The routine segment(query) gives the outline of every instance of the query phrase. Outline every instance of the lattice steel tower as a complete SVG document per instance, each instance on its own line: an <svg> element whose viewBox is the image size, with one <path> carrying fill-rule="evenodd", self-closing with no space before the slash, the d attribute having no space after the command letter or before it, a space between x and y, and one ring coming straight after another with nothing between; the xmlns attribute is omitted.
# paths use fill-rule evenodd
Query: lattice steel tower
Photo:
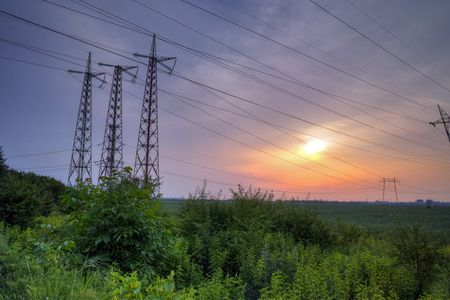
<svg viewBox="0 0 450 300"><path fill-rule="evenodd" d="M99 177L105 176L110 177L113 170L121 170L123 166L123 139L122 130L123 126L122 121L122 72L128 70L137 68L137 66L129 67L116 65L116 66L101 63L98 65L105 66L114 67L114 71L110 97L107 114L104 137L102 149L102 154L100 164Z"/></svg>
<svg viewBox="0 0 450 300"><path fill-rule="evenodd" d="M436 124L443 124L446 131L447 136L450 143L450 130L449 126L450 122L450 118L448 114L438 105L438 107L441 117L442 118L434 122L431 122L429 123L435 127L436 127Z"/></svg>
<svg viewBox="0 0 450 300"><path fill-rule="evenodd" d="M387 182L390 186L390 183L392 183L394 184L394 188L396 200L397 203L398 201L398 197L396 185L398 183L400 183L400 181L394 177L395 178L384 178L379 182L381 183L382 181L383 185L383 196L382 201L384 202L385 200L385 196L386 184Z"/></svg>
<svg viewBox="0 0 450 300"><path fill-rule="evenodd" d="M145 183L152 182L158 184L160 183L159 166L159 150L158 127L158 112L157 89L157 64L159 63L172 73L175 63L171 68L161 62L176 59L175 57L156 57L156 38L154 34L150 54L149 56L134 53L135 56L149 58L144 94L136 153L134 175L136 177L142 177Z"/></svg>
<svg viewBox="0 0 450 300"><path fill-rule="evenodd" d="M76 126L69 172L68 181L68 185L72 185L72 179L77 179L82 181L86 179L92 179L92 79L105 73L99 73L93 74L91 64L91 53L89 53L88 59L85 72L69 70L70 73L84 73L84 79Z"/></svg>

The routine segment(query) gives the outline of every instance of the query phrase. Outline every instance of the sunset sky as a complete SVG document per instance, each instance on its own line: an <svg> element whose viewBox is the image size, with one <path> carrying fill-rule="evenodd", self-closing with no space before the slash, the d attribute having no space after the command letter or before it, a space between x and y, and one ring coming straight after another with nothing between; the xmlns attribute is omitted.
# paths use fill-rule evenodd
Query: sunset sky
<svg viewBox="0 0 450 300"><path fill-rule="evenodd" d="M70 74L67 69L83 71L91 51L94 71L109 72L106 87L98 88L100 82L94 80L93 97L93 161L100 161L113 69L99 66L100 62L116 65L139 66L137 82L133 84L129 75L123 74L123 124L125 165L134 167L137 140L146 72L146 59L134 58L133 53L149 54L153 35L156 34L157 55L178 58L171 76L160 65L158 75L159 130L161 190L164 197L185 197L206 179L211 192L223 190L226 197L238 184L274 191L277 197L350 201L375 201L383 198L383 179L395 179L399 202L422 200L450 201L450 144L442 124L429 125L441 118L437 105L450 114L450 2L445 0L384 0L250 0L246 1L208 0L70 0L6 0L0 2L0 144L11 168L53 177L67 183L72 148L83 78L81 74ZM385 200L396 201L393 182L386 182ZM93 182L97 181L99 166L93 165Z"/></svg>

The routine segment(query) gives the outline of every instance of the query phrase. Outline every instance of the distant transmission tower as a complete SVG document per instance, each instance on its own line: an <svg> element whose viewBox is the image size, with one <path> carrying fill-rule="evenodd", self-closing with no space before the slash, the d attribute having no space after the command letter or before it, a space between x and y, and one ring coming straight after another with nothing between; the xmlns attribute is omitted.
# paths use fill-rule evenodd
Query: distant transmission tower
<svg viewBox="0 0 450 300"><path fill-rule="evenodd" d="M398 180L394 177L395 178L384 178L379 182L382 183L383 183L383 203L385 200L385 195L386 183L389 183L390 185L391 181L394 185L395 194L396 198L396 202L398 202L398 198L396 184L397 183L401 182Z"/></svg>
<svg viewBox="0 0 450 300"><path fill-rule="evenodd" d="M450 118L448 114L438 105L438 107L441 117L442 118L434 122L429 122L429 124L434 125L432 126L436 127L436 124L443 124L446 131L447 136L450 143L450 130L449 126L450 122Z"/></svg>
<svg viewBox="0 0 450 300"><path fill-rule="evenodd" d="M121 170L123 166L123 150L122 119L122 72L126 72L131 69L137 69L137 66L127 66L111 65L100 63L98 64L102 66L114 67L113 82L112 82L110 98L108 107L102 151L100 163L99 177L105 176L110 178L113 170ZM135 79L137 75L132 75Z"/></svg>
<svg viewBox="0 0 450 300"><path fill-rule="evenodd" d="M159 167L159 152L158 129L158 112L157 89L157 64L159 63L168 70L170 75L175 65L169 67L162 62L175 59L175 57L156 57L156 38L154 34L150 54L149 56L134 53L135 56L149 58L147 74L144 93L139 132L135 162L135 171L134 176L143 178L145 183L153 182L157 184L160 184Z"/></svg>
<svg viewBox="0 0 450 300"><path fill-rule="evenodd" d="M85 72L69 70L70 73L84 73L84 79L76 126L69 172L68 181L68 186L72 185L72 180L77 179L82 181L86 179L92 179L92 79L105 73L92 73L91 60L91 53L89 53L88 59Z"/></svg>

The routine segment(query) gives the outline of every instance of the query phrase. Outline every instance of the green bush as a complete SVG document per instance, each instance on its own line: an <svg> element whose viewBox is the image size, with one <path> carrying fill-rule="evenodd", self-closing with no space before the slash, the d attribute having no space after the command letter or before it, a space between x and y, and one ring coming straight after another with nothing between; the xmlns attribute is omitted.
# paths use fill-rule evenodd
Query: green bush
<svg viewBox="0 0 450 300"><path fill-rule="evenodd" d="M269 285L271 276L278 271L291 278L295 275L299 249L305 245L312 245L317 244L323 246L330 245L332 237L330 230L317 216L315 210L306 208L294 201L275 201L273 193L252 188L245 189L239 185L237 190L231 190L232 200L221 200L219 196L206 191L206 181L202 188L197 188L196 192L183 201L180 211L180 232L188 245L188 254L192 262L201 266L204 274L210 274L218 270L230 276L238 275L247 286L247 294L259 295L258 290Z"/></svg>
<svg viewBox="0 0 450 300"><path fill-rule="evenodd" d="M16 225L24 229L35 225L34 219L42 214L44 208L44 204L40 196L40 189L35 185L25 181L18 173L13 172L9 172L0 179L0 219L13 226Z"/></svg>
<svg viewBox="0 0 450 300"><path fill-rule="evenodd" d="M394 221L394 225L387 235L387 239L391 244L392 248L391 255L397 259L400 264L408 267L413 268L418 286L416 296L421 295L425 290L425 286L429 285L433 280L436 274L441 274L438 271L439 265L448 265L449 259L441 250L445 245L446 237L441 232L433 231L427 226L426 218L413 221L411 225L407 223L400 217Z"/></svg>
<svg viewBox="0 0 450 300"><path fill-rule="evenodd" d="M365 245L357 245L349 256L336 252L327 253L316 246L306 246L300 250L299 257L295 266L296 270L294 276L290 276L286 272L280 271L275 272L271 275L270 284L261 290L261 299L414 299L414 292L417 284L412 271L398 266L394 258L390 257L388 252L381 256L372 253L372 246L379 241L371 240Z"/></svg>
<svg viewBox="0 0 450 300"><path fill-rule="evenodd" d="M127 272L136 270L140 270L153 274L162 274L171 270L170 262L175 240L169 229L169 220L160 217L159 195L154 197L155 184L141 186L139 182L131 177L131 168L126 168L123 172L115 173L112 178L102 177L98 186L88 183L81 183L75 188L70 188L64 199L65 203L73 210L64 229L69 234L76 245L75 252L90 257L98 257L106 261L116 262L122 270Z"/></svg>
<svg viewBox="0 0 450 300"><path fill-rule="evenodd" d="M4 175L0 177L0 219L11 225L15 225L19 226L23 229L36 225L35 218L42 216L49 216L52 212L61 210L62 206L59 197L63 192L65 187L62 183L49 177L36 175L37 174L19 172L12 170L7 170Z"/></svg>
<svg viewBox="0 0 450 300"><path fill-rule="evenodd" d="M273 232L274 231L292 235L295 241L313 245L329 246L332 241L332 236L329 227L325 225L323 221L318 218L316 210L313 208L308 208L302 207L298 201L278 201L274 205L271 215Z"/></svg>

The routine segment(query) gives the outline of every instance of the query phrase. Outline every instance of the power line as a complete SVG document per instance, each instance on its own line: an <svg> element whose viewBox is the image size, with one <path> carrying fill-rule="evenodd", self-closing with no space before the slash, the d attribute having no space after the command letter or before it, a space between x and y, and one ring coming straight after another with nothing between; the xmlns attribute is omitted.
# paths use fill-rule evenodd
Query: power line
<svg viewBox="0 0 450 300"><path fill-rule="evenodd" d="M414 96L413 94L400 87L389 82L354 65L344 60L339 58L331 53L323 50L304 40L297 37L292 34L269 23L259 18L255 17L255 16L236 7L222 0L219 1L232 8L270 27L288 36L309 46L318 51L327 55L331 57L364 73L376 79L381 81L402 91Z"/></svg>
<svg viewBox="0 0 450 300"><path fill-rule="evenodd" d="M165 155L160 155L161 157L174 161L204 169L213 171L218 172L224 174L236 176L249 179L276 184L278 184L295 187L302 188L307 188L311 189L314 188L318 188L318 187L299 185L293 184L289 184L284 182L280 182L254 177L233 172L231 172L223 170L202 165L177 158L172 157ZM320 187L320 189L331 190L339 190L352 191L356 189L348 189L334 188ZM357 190L363 190L372 189L370 188L361 188ZM126 146L135 149L137 148L125 144L124 146Z"/></svg>
<svg viewBox="0 0 450 300"><path fill-rule="evenodd" d="M121 55L115 52L109 51L115 54L120 56ZM228 93L218 90L217 91L227 94ZM312 124L317 126L319 125L316 124ZM97 47L99 46L93 45ZM189 81L191 81L190 79ZM198 82L197 84L199 84ZM209 86L208 88L210 88Z"/></svg>
<svg viewBox="0 0 450 300"><path fill-rule="evenodd" d="M374 141L362 138L334 129L315 123L282 111L272 108L268 107L264 105L232 94L207 85L188 78L177 74L172 72L172 76L188 81L197 85L202 86L220 93L234 98L241 101L252 104L256 106L260 107L287 117L315 126L349 137L374 145L384 148L396 151L405 154L421 158L424 158L414 153L410 151L404 150L399 149L392 146L382 145L384 144L374 142ZM428 156L427 159L440 163L442 162L431 159Z"/></svg>
<svg viewBox="0 0 450 300"><path fill-rule="evenodd" d="M381 45L349 24L326 9L312 0L309 1L327 13L332 16L339 21L347 26L351 29L356 32L381 49L406 65L415 71L431 81L442 88L449 92L450 92L450 89L449 89L433 79L413 66Z"/></svg>
<svg viewBox="0 0 450 300"><path fill-rule="evenodd" d="M149 36L154 33L129 21L119 17L91 4L86 3L85 1L80 1L92 7L94 7L96 12L114 19L119 20L123 24L130 24L134 27L140 29L138 30L119 24L74 10L63 6L55 4L55 5L74 11L105 22ZM294 80L294 78L275 69L250 56L248 56L241 52L229 46L190 27L158 11L135 0L133 0L137 3L156 13L205 37L244 56L257 62L260 64L269 68ZM204 52L187 47L170 40L161 36L157 38L179 48L197 55L201 54L201 57L205 58L204 56L214 57L213 55L204 53ZM285 78L278 77L272 74L267 73L241 65L239 65L279 79L291 82L291 83L300 84L305 87L310 88L330 96L331 94L312 87L298 81L299 80L290 81ZM387 111L380 108L371 106L363 103L348 99L346 99L350 101L392 114L398 115L400 114L391 111ZM79 3L78 4L89 9L93 9ZM415 119L408 116L399 115L406 118ZM46 0L46 2L53 4L52 2ZM334 95L337 97L342 98L338 96ZM230 62L235 64L234 62ZM403 96L397 95L401 97ZM404 98L408 100L410 99Z"/></svg>
<svg viewBox="0 0 450 300"><path fill-rule="evenodd" d="M0 58L5 59L22 63L37 66L52 69L61 71L65 71L66 73L67 69L51 66L46 65L22 60L8 57L2 56L0 56Z"/></svg>
<svg viewBox="0 0 450 300"><path fill-rule="evenodd" d="M348 0L346 0L348 3L364 15L371 20L389 34L399 41L405 46L419 56L444 74L450 77L450 74L432 62L423 55L413 48L387 28L378 22L353 3Z"/></svg>
<svg viewBox="0 0 450 300"><path fill-rule="evenodd" d="M391 94L406 100L414 103L427 109L432 110L431 108L422 104L402 96L389 90L379 86L364 79L329 64L300 51L282 43L264 35L246 27L216 14L203 8L189 2L185 0L181 0L181 1L194 7L198 9L214 16L238 27L254 34L267 40L283 47L293 52L301 55L326 66L346 75L372 86Z"/></svg>
<svg viewBox="0 0 450 300"><path fill-rule="evenodd" d="M135 0L134 1L155 12L162 15L167 18L189 28L194 31L201 34L201 33L192 28L181 23L147 6ZM322 106L319 106L322 108L338 114L347 118L349 118L357 122L370 127L374 129L379 130L379 129L375 127L359 121L352 119L352 118L342 114L340 114L334 110L331 110ZM382 120L382 121L400 128L416 135L418 135L417 133L409 131L406 129L402 128L380 118L376 117L377 118ZM301 100L317 106L317 104L302 97L295 95L297 97ZM396 135L395 136L398 138L407 140L411 142L413 141L400 136ZM341 101L331 96L330 94L324 93L326 95L336 100L341 102ZM107 12L106 11L92 5L90 5L103 12ZM111 15L122 20L125 20L114 15L109 13L107 15ZM387 131L381 131L391 135L393 134ZM426 147L430 147L430 145L422 144L422 146ZM278 87L271 85L269 86L273 88L278 89ZM421 136L421 137L432 140L431 138ZM312 89L322 92L324 92L314 88ZM436 148L433 148L438 151L442 151ZM268 82L262 83L268 85ZM134 24L128 21L126 22L130 23L134 25ZM207 37L206 35L202 34L202 35ZM248 77L251 78L256 79L253 77ZM352 107L356 109L355 107L350 105ZM367 114L367 112L361 111ZM80 2L85 2L84 0ZM416 141L412 143L417 143ZM307 86L305 87L312 88ZM214 40L217 42L219 41ZM345 104L348 105L350 104Z"/></svg>
<svg viewBox="0 0 450 300"><path fill-rule="evenodd" d="M334 110L328 109L328 108L311 101L305 98L304 98L280 88L267 82L263 81L263 85L264 84L278 90L288 94L301 100L304 101L308 102L309 104L321 107L321 108L345 117L350 119L358 123L368 126L373 129L379 130L381 129L379 129L375 127L359 121L345 115L339 113ZM398 138L406 140L412 142L412 141L403 137L396 135L393 134L387 131L381 130L382 132L392 135L396 136ZM429 147L431 146L422 144L422 146ZM60 59L60 58L49 55L50 56L55 58ZM68 61L72 64L73 62ZM43 53L43 54L48 55L48 54ZM418 142L414 142L412 143L416 143ZM440 151L439 149L436 151ZM37 52L41 53L40 51ZM392 125L394 124L389 123ZM63 60L66 61L68 60Z"/></svg>
<svg viewBox="0 0 450 300"><path fill-rule="evenodd" d="M315 138L321 139L328 142L342 146L354 149L366 153L370 153L395 159L410 162L426 165L441 167L447 167L441 164L440 165L429 163L413 160L398 156L394 156L383 153L378 152L368 149L361 148L356 146L340 142L335 141L325 138L310 134L294 129L283 126L266 121L266 120L251 116L242 114L206 103L183 96L179 95L160 89L160 91L169 95L177 99L179 98L206 106L216 109L245 118L255 121L263 123L270 126L301 134ZM368 171L356 166L346 161L345 163L378 177L383 177ZM338 159L340 159L332 155L331 157ZM450 165L446 166L450 168ZM298 138L295 139L298 140Z"/></svg>
<svg viewBox="0 0 450 300"><path fill-rule="evenodd" d="M140 64L143 64L138 60L136 60L121 54L97 45L93 43L71 35L60 31L37 23L23 18L7 12L0 9L0 13L4 14L13 18L21 21L41 28L55 33L66 37L77 41L91 46L112 54L119 56L128 60L130 60Z"/></svg>
<svg viewBox="0 0 450 300"><path fill-rule="evenodd" d="M19 158L26 157L37 156L53 154L58 153L67 152L72 151L72 149L68 149L66 150L62 150L47 152L39 153L27 154L21 155L9 156L8 159L13 158Z"/></svg>
<svg viewBox="0 0 450 300"><path fill-rule="evenodd" d="M180 99L177 99L191 106L212 117L221 121L226 124L243 132L273 146L289 153L293 155L325 168L346 176L349 177L371 184L373 182L370 182L364 179L359 178L335 169L323 164L312 160L302 156L290 150L280 146L276 144L251 133L250 132L235 125L203 110L199 108ZM314 171L317 172L317 170Z"/></svg>

